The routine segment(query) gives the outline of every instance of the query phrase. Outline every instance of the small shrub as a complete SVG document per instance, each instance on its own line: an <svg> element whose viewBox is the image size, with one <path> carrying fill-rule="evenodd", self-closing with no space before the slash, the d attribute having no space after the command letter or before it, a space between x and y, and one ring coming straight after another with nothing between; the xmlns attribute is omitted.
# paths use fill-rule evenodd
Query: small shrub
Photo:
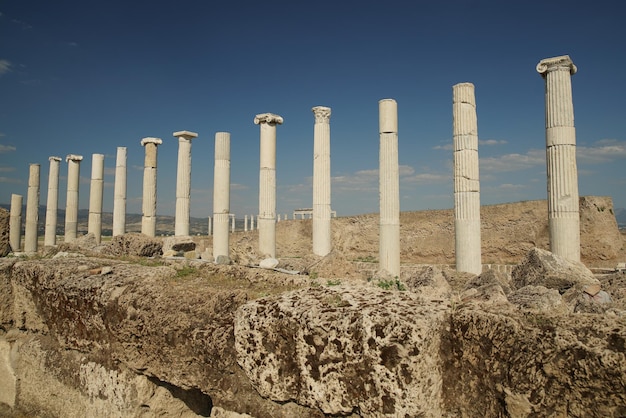
<svg viewBox="0 0 626 418"><path fill-rule="evenodd" d="M404 291L407 289L406 288L402 282L396 277L395 279L384 280L380 280L376 283L378 287L379 287L385 290L393 290Z"/></svg>
<svg viewBox="0 0 626 418"><path fill-rule="evenodd" d="M327 280L327 286L336 286L341 284L341 281L339 280L329 280L331 279Z"/></svg>

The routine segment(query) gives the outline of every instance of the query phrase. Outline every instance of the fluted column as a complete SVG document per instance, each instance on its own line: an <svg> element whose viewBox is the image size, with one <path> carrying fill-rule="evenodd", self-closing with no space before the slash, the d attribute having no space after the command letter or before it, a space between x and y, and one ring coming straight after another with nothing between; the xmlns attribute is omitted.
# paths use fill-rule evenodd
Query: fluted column
<svg viewBox="0 0 626 418"><path fill-rule="evenodd" d="M126 207L127 179L127 147L117 147L114 192L113 220L112 233L113 236L121 235L125 233Z"/></svg>
<svg viewBox="0 0 626 418"><path fill-rule="evenodd" d="M59 173L61 158L52 155L49 159L50 164L49 169L46 217L44 239L44 246L55 246L56 242L58 207L58 195Z"/></svg>
<svg viewBox="0 0 626 418"><path fill-rule="evenodd" d="M104 154L92 154L92 166L90 190L89 219L88 217L88 233L94 234L95 240L98 245L101 241L102 219L103 193L104 159Z"/></svg>
<svg viewBox="0 0 626 418"><path fill-rule="evenodd" d="M79 191L80 169L80 163L84 157L71 154L66 156L66 161L68 166L66 205L64 240L66 242L72 242L77 238L78 219Z"/></svg>
<svg viewBox="0 0 626 418"><path fill-rule="evenodd" d="M312 224L313 228L313 251L315 255L324 256L330 253L331 249L331 182L330 159L330 128L329 121L331 114L331 109L328 107L318 106L312 108L315 117L314 132L313 189L313 219Z"/></svg>
<svg viewBox="0 0 626 418"><path fill-rule="evenodd" d="M400 212L399 201L399 174L398 151L398 128L397 105L396 101L392 99L384 99L379 101L379 123L380 147L379 162L380 166L379 175L380 199L380 235L379 248L380 268L393 276L400 277L400 248L399 217Z"/></svg>
<svg viewBox="0 0 626 418"><path fill-rule="evenodd" d="M537 70L545 80L545 100L547 181L550 248L553 253L574 261L580 261L580 234L579 201L576 155L576 140L572 94L571 77L578 70L568 55L541 60L537 66Z"/></svg>
<svg viewBox="0 0 626 418"><path fill-rule="evenodd" d="M22 215L23 197L22 195L12 194L11 198L10 219L10 231L9 233L10 245L13 252L18 252L21 247L21 233L22 229L21 227Z"/></svg>
<svg viewBox="0 0 626 418"><path fill-rule="evenodd" d="M198 137L197 133L186 131L173 132L173 136L178 138L179 145L178 152L177 178L176 193L175 236L189 236L190 201L191 183L191 139Z"/></svg>
<svg viewBox="0 0 626 418"><path fill-rule="evenodd" d="M259 253L263 256L274 258L276 257L276 170L276 125L283 124L283 117L269 113L256 115L254 119L254 123L260 126L260 170L259 193L259 216L258 220L259 238Z"/></svg>
<svg viewBox="0 0 626 418"><path fill-rule="evenodd" d="M24 252L29 253L36 253L38 248L37 233L39 201L40 187L40 164L30 164L29 169L28 191L27 196L26 210L25 233Z"/></svg>
<svg viewBox="0 0 626 418"><path fill-rule="evenodd" d="M480 201L479 174L478 141L476 106L474 90L474 85L470 83L460 83L453 86L453 149L454 183L455 246L456 271L478 274L482 273L481 248Z"/></svg>
<svg viewBox="0 0 626 418"><path fill-rule="evenodd" d="M156 219L157 215L156 211L157 199L157 147L162 144L161 138L146 137L141 140L141 145L145 147L144 175L143 178L142 219L142 233L152 237L156 236Z"/></svg>
<svg viewBox="0 0 626 418"><path fill-rule="evenodd" d="M217 261L219 256L223 256L229 258L229 231L228 231L230 211L230 133L226 132L217 132L215 136L214 189L213 201L214 223L213 252L213 258Z"/></svg>
<svg viewBox="0 0 626 418"><path fill-rule="evenodd" d="M208 218L208 236L212 236L212 218L210 215Z"/></svg>

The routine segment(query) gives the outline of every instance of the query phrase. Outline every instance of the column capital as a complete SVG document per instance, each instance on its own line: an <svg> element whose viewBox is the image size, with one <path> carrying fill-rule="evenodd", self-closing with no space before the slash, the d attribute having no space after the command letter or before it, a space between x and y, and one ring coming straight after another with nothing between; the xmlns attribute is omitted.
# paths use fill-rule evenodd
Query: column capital
<svg viewBox="0 0 626 418"><path fill-rule="evenodd" d="M254 119L254 124L258 125L263 123L274 124L282 124L284 119L280 116L275 114L269 113L264 113L262 114L257 114Z"/></svg>
<svg viewBox="0 0 626 418"><path fill-rule="evenodd" d="M173 135L174 137L181 138L181 137L187 140L190 140L198 137L198 134L197 133L184 130L182 131L174 132Z"/></svg>
<svg viewBox="0 0 626 418"><path fill-rule="evenodd" d="M146 137L141 140L141 145L144 146L149 143L151 143L157 145L157 146L162 144L162 139L153 137Z"/></svg>
<svg viewBox="0 0 626 418"><path fill-rule="evenodd" d="M66 156L66 162L73 161L78 161L78 162L82 161L83 157L84 156L78 155L70 154Z"/></svg>
<svg viewBox="0 0 626 418"><path fill-rule="evenodd" d="M59 162L63 159L61 157L55 156L50 156L49 159L50 162L55 161Z"/></svg>
<svg viewBox="0 0 626 418"><path fill-rule="evenodd" d="M537 72L544 78L548 72L557 71L569 71L570 75L574 75L577 71L577 67L573 63L568 55L559 56L550 58L543 59L539 62L536 67Z"/></svg>
<svg viewBox="0 0 626 418"><path fill-rule="evenodd" d="M311 109L314 114L316 123L328 123L331 115L331 108L322 106L316 106Z"/></svg>

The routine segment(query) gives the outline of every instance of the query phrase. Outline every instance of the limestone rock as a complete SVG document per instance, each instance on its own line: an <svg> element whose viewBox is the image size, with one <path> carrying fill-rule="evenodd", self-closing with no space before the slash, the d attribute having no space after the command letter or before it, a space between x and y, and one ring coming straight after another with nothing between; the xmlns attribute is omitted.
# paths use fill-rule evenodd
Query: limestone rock
<svg viewBox="0 0 626 418"><path fill-rule="evenodd" d="M196 244L191 236L171 236L163 239L163 249L162 249L164 253L170 250L173 250L179 252L186 252L191 251L196 249Z"/></svg>
<svg viewBox="0 0 626 418"><path fill-rule="evenodd" d="M508 300L501 286L495 282L478 287L469 289L462 293L461 298L462 302L479 302L483 304L508 304Z"/></svg>
<svg viewBox="0 0 626 418"><path fill-rule="evenodd" d="M556 289L562 294L567 290L573 287L577 287L584 288L590 285L599 283L592 273L586 266L581 263L565 259L548 251L537 248L533 248L527 255L525 259L517 266L512 270L512 284L518 289L528 285L544 286L550 289Z"/></svg>
<svg viewBox="0 0 626 418"><path fill-rule="evenodd" d="M10 215L9 211L3 208L0 208L0 257L4 257L11 252L10 239L9 233Z"/></svg>
<svg viewBox="0 0 626 418"><path fill-rule="evenodd" d="M215 263L218 264L222 265L226 265L230 264L230 260L228 256L223 255L219 255L215 260Z"/></svg>
<svg viewBox="0 0 626 418"><path fill-rule="evenodd" d="M543 286L538 286L528 285L510 293L508 296L509 301L520 309L525 310L551 312L566 312L568 309L557 289L549 289Z"/></svg>
<svg viewBox="0 0 626 418"><path fill-rule="evenodd" d="M511 281L508 275L504 273L490 269L483 272L479 275L469 281L466 285L466 289L471 288L477 288L485 285L492 284L496 284L500 285L504 293L508 295L511 291Z"/></svg>
<svg viewBox="0 0 626 418"><path fill-rule="evenodd" d="M235 343L239 363L259 393L263 396L281 402L293 400L299 404L321 409L325 414L348 414L357 408L363 416L410 416L441 417L440 390L442 382L438 360L441 332L445 328L449 306L439 301L427 301L410 292L388 291L362 285L351 285L305 289L249 302L237 311L235 322ZM403 393L411 396L397 396Z"/></svg>
<svg viewBox="0 0 626 418"><path fill-rule="evenodd" d="M431 266L428 266L404 278L404 282L408 290L419 293L425 297L431 298L449 298L452 292L452 288L444 276L442 270Z"/></svg>
<svg viewBox="0 0 626 418"><path fill-rule="evenodd" d="M262 260L259 264L259 267L267 269L272 269L277 267L279 263L278 259L273 258L269 257L271 258L266 258Z"/></svg>
<svg viewBox="0 0 626 418"><path fill-rule="evenodd" d="M135 256L152 257L162 255L162 242L159 240L140 233L128 233L126 234L116 236L103 248L102 253L114 256Z"/></svg>
<svg viewBox="0 0 626 418"><path fill-rule="evenodd" d="M73 246L77 247L83 250L92 250L98 246L94 233L89 233L78 237L72 242Z"/></svg>

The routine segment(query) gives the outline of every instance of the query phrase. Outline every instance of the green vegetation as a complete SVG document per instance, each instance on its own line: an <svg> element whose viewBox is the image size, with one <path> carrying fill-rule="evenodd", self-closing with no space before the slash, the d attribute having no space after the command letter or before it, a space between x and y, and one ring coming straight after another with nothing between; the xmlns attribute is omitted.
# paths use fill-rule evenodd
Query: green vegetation
<svg viewBox="0 0 626 418"><path fill-rule="evenodd" d="M329 279L326 284L328 285L326 286L336 286L341 284L341 281L339 280L333 280Z"/></svg>
<svg viewBox="0 0 626 418"><path fill-rule="evenodd" d="M376 258L370 255L371 256L362 257L358 257L352 261L358 262L377 263L378 261Z"/></svg>
<svg viewBox="0 0 626 418"><path fill-rule="evenodd" d="M197 270L195 268L187 266L183 266L181 269L177 270L176 274L176 278L184 278L195 274Z"/></svg>
<svg viewBox="0 0 626 418"><path fill-rule="evenodd" d="M380 280L375 284L379 287L385 290L393 290L403 291L407 290L403 283L399 280L397 276L393 279L385 280Z"/></svg>

